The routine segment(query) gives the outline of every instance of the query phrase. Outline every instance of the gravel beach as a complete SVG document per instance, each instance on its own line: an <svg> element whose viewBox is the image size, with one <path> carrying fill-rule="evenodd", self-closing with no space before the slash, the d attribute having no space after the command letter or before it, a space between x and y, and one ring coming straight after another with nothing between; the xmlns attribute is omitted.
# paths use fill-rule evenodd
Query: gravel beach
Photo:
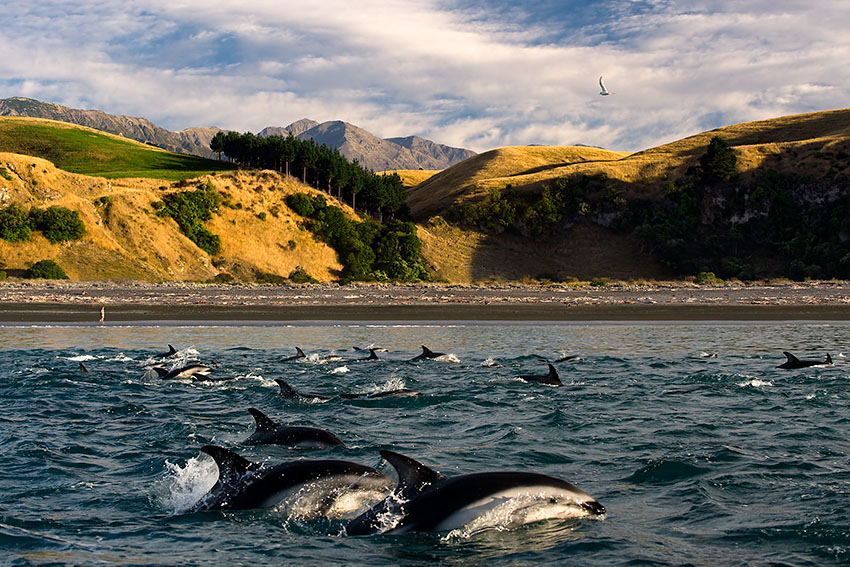
<svg viewBox="0 0 850 567"><path fill-rule="evenodd" d="M521 321L806 320L850 320L850 282L838 281L749 285L700 286L681 282L650 284L611 284L599 287L562 285L533 286L520 284L480 286L425 284L398 285L378 284L255 285L95 281L89 282L9 281L0 283L0 323L97 323L104 306L106 323L158 321L227 323L248 321L269 322L306 321Z"/></svg>

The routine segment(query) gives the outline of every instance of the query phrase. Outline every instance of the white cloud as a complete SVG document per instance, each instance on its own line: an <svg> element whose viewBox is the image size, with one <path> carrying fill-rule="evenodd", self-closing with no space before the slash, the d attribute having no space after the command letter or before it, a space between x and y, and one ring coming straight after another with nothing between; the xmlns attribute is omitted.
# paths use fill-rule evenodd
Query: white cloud
<svg viewBox="0 0 850 567"><path fill-rule="evenodd" d="M228 128L256 131L267 125L283 125L303 117L347 120L383 136L415 134L481 151L501 145L582 143L633 151L720 125L718 119L737 121L846 106L850 78L842 68L850 53L850 13L837 2L816 6L798 0L689 2L672 0L644 3L609 0L607 12L617 17L569 30L570 16L523 19L534 23L522 28L513 22L519 8L470 11L446 8L446 2L324 0L320 2L161 0L94 0L78 2L13 0L0 16L4 33L0 38L0 96L19 95L149 118L171 129L213 124ZM597 80L601 73L616 96L599 98ZM490 14L511 14L499 20Z"/></svg>

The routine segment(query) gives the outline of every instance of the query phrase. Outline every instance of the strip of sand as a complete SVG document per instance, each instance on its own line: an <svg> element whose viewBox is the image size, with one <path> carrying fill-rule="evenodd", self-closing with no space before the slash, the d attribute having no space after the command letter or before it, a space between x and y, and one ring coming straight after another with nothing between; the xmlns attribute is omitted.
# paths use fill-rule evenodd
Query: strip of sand
<svg viewBox="0 0 850 567"><path fill-rule="evenodd" d="M783 320L850 321L850 282L812 282L708 287L684 284L621 285L600 287L503 285L497 286L467 286L430 284L400 285L371 284L287 286L125 282L3 282L0 286L0 323L96 323L104 306L106 322L201 322L219 323L245 321L273 322L304 321L734 321L779 321Z"/></svg>

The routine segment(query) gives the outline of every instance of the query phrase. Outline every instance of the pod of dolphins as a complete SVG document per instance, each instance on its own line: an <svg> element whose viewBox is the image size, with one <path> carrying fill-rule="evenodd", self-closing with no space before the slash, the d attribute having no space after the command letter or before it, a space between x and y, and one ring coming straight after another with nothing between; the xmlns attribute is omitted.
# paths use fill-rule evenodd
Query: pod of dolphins
<svg viewBox="0 0 850 567"><path fill-rule="evenodd" d="M380 450L381 457L395 469L396 481L374 468L345 460L325 459L303 459L271 465L255 463L224 447L207 445L200 450L216 462L219 474L214 486L191 508L190 512L259 508L285 505L292 516L303 520L320 517L346 520L339 535L358 536L385 533L448 531L472 525L476 531L494 528L505 529L543 520L598 517L606 513L604 506L587 493L564 480L539 473L524 471L488 471L446 476L410 457L390 450ZM339 437L321 428L280 424L256 408L248 408L256 423L255 432L243 441L243 445L277 445L310 449L348 448ZM163 379L208 380L213 368L196 360L169 370L158 364L148 368ZM789 352L783 352L787 360L777 368L794 369L833 365L832 357L828 353L825 360L799 359ZM283 380L277 379L282 398L329 402L333 397L300 392ZM516 376L519 380L558 387L563 385L553 364L547 363L548 373ZM397 389L368 395L340 394L335 397L342 399L422 395L415 390ZM380 360L377 353L386 349L353 347L355 351L369 351L369 357L347 360L352 363ZM411 360L418 361L446 356L422 346L422 353ZM296 346L296 354L282 361L297 361L308 356ZM174 356L177 351L169 344L169 351L155 356L161 360ZM576 356L566 356L554 362L581 360ZM342 360L335 356L326 360ZM81 362L80 371L87 371Z"/></svg>

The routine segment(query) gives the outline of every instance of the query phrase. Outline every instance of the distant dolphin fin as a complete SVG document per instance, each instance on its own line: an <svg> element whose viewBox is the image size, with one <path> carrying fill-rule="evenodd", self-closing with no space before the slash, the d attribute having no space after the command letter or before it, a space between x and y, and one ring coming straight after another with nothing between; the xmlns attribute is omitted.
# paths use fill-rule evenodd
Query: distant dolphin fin
<svg viewBox="0 0 850 567"><path fill-rule="evenodd" d="M549 372L547 376L551 379L555 379L559 380L559 376L557 371L554 366L550 363L548 363Z"/></svg>
<svg viewBox="0 0 850 567"><path fill-rule="evenodd" d="M275 379L280 388L280 395L287 398L297 398L300 394L290 385L282 379Z"/></svg>
<svg viewBox="0 0 850 567"><path fill-rule="evenodd" d="M403 495L408 498L413 494L420 492L426 487L444 478L444 475L411 458L389 450L380 451L381 456L393 466L397 472L399 479L399 487Z"/></svg>
<svg viewBox="0 0 850 567"><path fill-rule="evenodd" d="M275 431L279 426L276 422L259 410L252 407L248 409L248 410L254 418L256 423L256 431Z"/></svg>
<svg viewBox="0 0 850 567"><path fill-rule="evenodd" d="M89 372L88 371L87 367L81 362L79 364L79 371L85 373Z"/></svg>
<svg viewBox="0 0 850 567"><path fill-rule="evenodd" d="M429 348L424 345L421 345L422 351L423 349L422 355L429 358L434 356L434 354Z"/></svg>
<svg viewBox="0 0 850 567"><path fill-rule="evenodd" d="M800 362L799 361L799 359L795 356L789 352L785 351L783 351L783 353L786 357L787 358L787 362L792 363Z"/></svg>
<svg viewBox="0 0 850 567"><path fill-rule="evenodd" d="M177 353L177 350L170 344L166 345L169 347L169 351L166 355L166 356L170 356Z"/></svg>
<svg viewBox="0 0 850 567"><path fill-rule="evenodd" d="M830 354L828 353L827 352L825 364L833 364L833 361Z"/></svg>
<svg viewBox="0 0 850 567"><path fill-rule="evenodd" d="M370 355L367 360L378 360L379 358L376 353L376 349L372 348L369 349Z"/></svg>
<svg viewBox="0 0 850 567"><path fill-rule="evenodd" d="M302 357L306 357L306 355L300 347L296 347L297 355L297 356Z"/></svg>
<svg viewBox="0 0 850 567"><path fill-rule="evenodd" d="M218 482L222 484L230 484L250 471L260 468L259 464L250 461L229 450L219 446L209 445L201 447L201 451L212 457L219 469L219 478Z"/></svg>

